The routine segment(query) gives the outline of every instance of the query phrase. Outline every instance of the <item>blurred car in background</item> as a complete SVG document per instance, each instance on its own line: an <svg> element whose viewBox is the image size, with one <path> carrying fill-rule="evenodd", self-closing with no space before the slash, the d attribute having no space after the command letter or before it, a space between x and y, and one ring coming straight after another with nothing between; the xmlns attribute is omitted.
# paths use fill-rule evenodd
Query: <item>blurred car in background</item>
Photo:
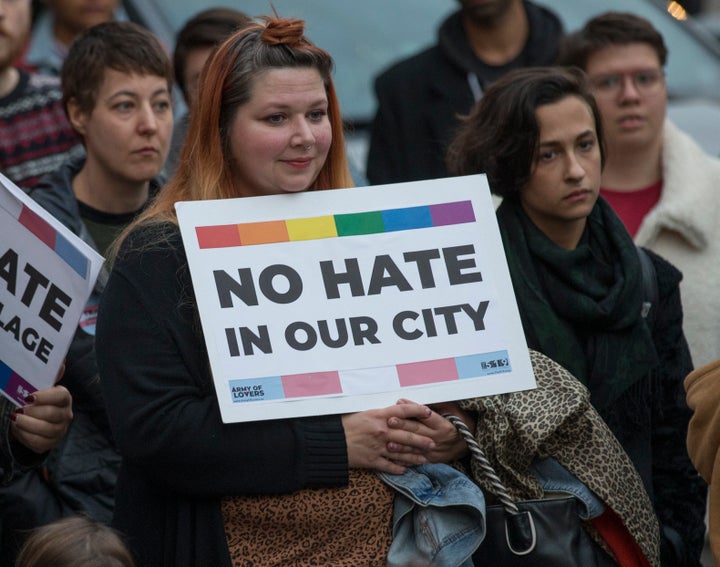
<svg viewBox="0 0 720 567"><path fill-rule="evenodd" d="M444 18L458 7L457 0L364 0L360 3L337 0L251 0L211 3L206 0L122 0L130 18L152 29L171 51L177 30L198 11L213 6L226 5L255 16L272 13L273 8L282 16L306 19L308 37L332 54L336 63L335 82L344 116L348 125L348 150L355 166L364 172L368 138L368 127L375 111L376 103L372 88L374 77L391 63L416 52L435 41L437 27ZM689 18L682 20L684 13L677 4L651 0L536 0L558 13L568 31L576 29L592 16L608 10L630 11L649 19L664 37L669 49L666 79L670 100L668 112L681 128L690 133L711 154L720 156L720 44L707 29Z"/></svg>

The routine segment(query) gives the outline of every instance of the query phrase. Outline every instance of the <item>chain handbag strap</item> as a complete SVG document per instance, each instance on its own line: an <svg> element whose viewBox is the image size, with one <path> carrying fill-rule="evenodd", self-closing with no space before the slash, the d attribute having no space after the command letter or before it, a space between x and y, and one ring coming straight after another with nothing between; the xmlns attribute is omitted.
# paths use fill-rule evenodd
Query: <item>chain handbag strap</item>
<svg viewBox="0 0 720 567"><path fill-rule="evenodd" d="M442 415L450 421L464 438L475 461L479 466L482 474L490 486L492 491L499 501L506 514L505 527L505 537L508 548L514 555L520 556L529 554L535 549L537 542L534 521L529 511L519 509L495 471L472 433L461 419L451 414Z"/></svg>
<svg viewBox="0 0 720 567"><path fill-rule="evenodd" d="M464 438L473 457L479 466L486 479L492 488L493 492L500 502L508 514L518 514L520 511L503 484L472 433L463 421L459 418L451 414L445 414L444 417L450 421Z"/></svg>

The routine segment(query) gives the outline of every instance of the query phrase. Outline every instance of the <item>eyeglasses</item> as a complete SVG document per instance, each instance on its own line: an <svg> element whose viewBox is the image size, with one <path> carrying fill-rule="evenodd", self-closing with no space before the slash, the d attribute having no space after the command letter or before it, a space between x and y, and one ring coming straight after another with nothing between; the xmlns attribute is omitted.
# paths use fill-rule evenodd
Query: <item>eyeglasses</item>
<svg viewBox="0 0 720 567"><path fill-rule="evenodd" d="M626 77L630 78L635 89L640 93L644 95L652 95L658 93L664 80L664 76L663 71L652 69L623 73L612 73L594 76L590 78L590 82L594 89L595 94L599 96L615 96L623 89L626 83Z"/></svg>

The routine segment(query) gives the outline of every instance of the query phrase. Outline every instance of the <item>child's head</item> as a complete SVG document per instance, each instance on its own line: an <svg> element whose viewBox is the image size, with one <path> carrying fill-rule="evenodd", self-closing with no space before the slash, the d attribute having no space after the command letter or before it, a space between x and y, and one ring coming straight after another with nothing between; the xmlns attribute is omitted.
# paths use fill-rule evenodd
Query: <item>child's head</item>
<svg viewBox="0 0 720 567"><path fill-rule="evenodd" d="M134 562L131 555L119 534L106 525L98 523L84 516L73 516L56 521L35 530L23 546L16 561L16 567L134 567Z"/></svg>

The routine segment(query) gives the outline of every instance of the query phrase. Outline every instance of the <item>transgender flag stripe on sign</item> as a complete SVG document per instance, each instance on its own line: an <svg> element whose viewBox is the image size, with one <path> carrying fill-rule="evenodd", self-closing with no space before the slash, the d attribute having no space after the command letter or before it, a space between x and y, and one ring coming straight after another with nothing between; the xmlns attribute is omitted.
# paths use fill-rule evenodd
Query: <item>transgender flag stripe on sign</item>
<svg viewBox="0 0 720 567"><path fill-rule="evenodd" d="M77 273L84 279L89 278L89 266L90 260L84 256L81 252L59 233L48 223L26 206L23 205L18 221L54 252Z"/></svg>
<svg viewBox="0 0 720 567"><path fill-rule="evenodd" d="M381 385L375 387L375 392L396 390L398 386L406 387L473 378L511 372L511 366L507 350L404 364L384 368L370 369L376 377L382 376ZM248 379L229 380L229 385L233 403L239 403L321 396L341 395L358 393L356 383L357 377L353 371L329 371Z"/></svg>

